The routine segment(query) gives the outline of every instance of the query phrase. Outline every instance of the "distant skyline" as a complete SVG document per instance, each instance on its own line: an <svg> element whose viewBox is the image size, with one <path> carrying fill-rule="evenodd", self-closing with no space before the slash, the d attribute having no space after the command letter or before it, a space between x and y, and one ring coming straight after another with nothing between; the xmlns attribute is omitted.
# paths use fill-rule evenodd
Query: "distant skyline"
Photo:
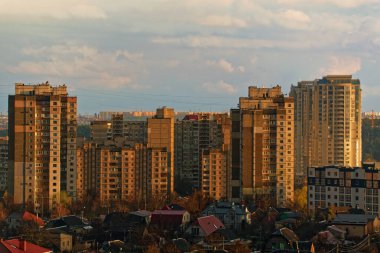
<svg viewBox="0 0 380 253"><path fill-rule="evenodd" d="M144 110L150 112L163 105L172 107L178 111L227 111L232 107L236 107L240 96L245 96L249 85L271 87L279 84L287 95L290 90L290 85L302 80L313 80L329 74L350 74L361 80L363 92L363 111L380 110L380 0L210 0L206 1L196 0L177 1L173 0L120 1L80 0L52 1L44 0L26 1L0 0L0 112L7 112L8 94L14 94L14 83L19 82L34 84L49 81L52 85L67 84L71 95L78 96L78 112L83 114L104 111Z"/></svg>

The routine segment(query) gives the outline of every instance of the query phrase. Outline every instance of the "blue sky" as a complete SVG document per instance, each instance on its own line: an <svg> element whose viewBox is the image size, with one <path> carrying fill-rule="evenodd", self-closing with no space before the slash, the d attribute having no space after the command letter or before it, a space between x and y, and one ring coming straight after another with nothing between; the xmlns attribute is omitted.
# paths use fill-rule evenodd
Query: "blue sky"
<svg viewBox="0 0 380 253"><path fill-rule="evenodd" d="M0 0L0 112L7 111L7 95L13 93L14 82L37 83L48 81L55 85L66 83L71 94L78 96L79 113L92 113L104 110L152 110L163 105L171 106L180 111L227 111L238 103L238 96L245 96L249 85L265 86L282 85L284 93L288 93L290 85L302 80L312 80L328 74L351 74L355 77L361 79L363 91L363 111L372 110L380 111L380 0L193 0L96 1L74 0L56 1L42 0Z"/></svg>

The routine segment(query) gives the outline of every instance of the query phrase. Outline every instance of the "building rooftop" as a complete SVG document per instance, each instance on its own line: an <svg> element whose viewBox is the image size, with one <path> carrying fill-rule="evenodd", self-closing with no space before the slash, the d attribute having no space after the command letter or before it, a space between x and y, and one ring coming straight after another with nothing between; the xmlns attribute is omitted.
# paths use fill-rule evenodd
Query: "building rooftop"
<svg viewBox="0 0 380 253"><path fill-rule="evenodd" d="M39 246L21 239L12 239L10 240L1 240L0 243L0 252L3 253L48 253L52 252L52 250L45 248Z"/></svg>

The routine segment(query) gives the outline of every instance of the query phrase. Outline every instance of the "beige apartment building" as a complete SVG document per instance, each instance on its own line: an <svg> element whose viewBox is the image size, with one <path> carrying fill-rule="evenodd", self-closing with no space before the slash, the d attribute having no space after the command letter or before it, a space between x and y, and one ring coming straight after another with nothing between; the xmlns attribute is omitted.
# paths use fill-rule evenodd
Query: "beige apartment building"
<svg viewBox="0 0 380 253"><path fill-rule="evenodd" d="M78 180L78 199L85 199L86 194L96 195L100 197L101 205L109 207L129 201L135 200L142 204L154 198L161 197L165 197L170 188L168 177L168 153L165 148L148 148L143 144L136 144L133 146L117 146L110 142L107 145L97 144L93 142L85 142L77 148Z"/></svg>
<svg viewBox="0 0 380 253"><path fill-rule="evenodd" d="M227 154L221 150L217 149L210 149L202 152L202 156L201 179L201 190L205 195L210 197L216 200L225 199L227 198Z"/></svg>
<svg viewBox="0 0 380 253"><path fill-rule="evenodd" d="M296 174L299 179L303 179L297 183L301 185L305 182L307 173L307 168L313 166L321 166L334 165L351 167L360 166L362 161L361 124L361 95L360 80L356 79L352 79L352 75L329 75L313 81L305 81L299 82L297 86L292 86L290 95L295 99L296 158Z"/></svg>
<svg viewBox="0 0 380 253"><path fill-rule="evenodd" d="M156 115L152 118L148 118L147 122L147 126L148 138L147 147L155 149L155 148L166 149L168 157L167 166L168 166L168 170L167 174L168 178L168 195L174 191L174 129L174 109L165 107L157 108Z"/></svg>
<svg viewBox="0 0 380 253"><path fill-rule="evenodd" d="M242 194L244 198L255 198L258 203L263 202L276 206L284 206L288 200L294 200L294 102L293 98L285 97L281 90L280 86L269 88L260 88L250 85L248 97L241 97L239 101L239 109L231 110L232 126L232 181L240 176L242 181ZM239 176L238 171L239 167L242 172Z"/></svg>
<svg viewBox="0 0 380 253"><path fill-rule="evenodd" d="M121 201L132 200L135 198L135 184L136 180L135 176L136 172L135 157L135 150L132 148L103 147L98 149L99 161L99 195L101 203L106 204L114 204Z"/></svg>
<svg viewBox="0 0 380 253"><path fill-rule="evenodd" d="M8 190L13 199L15 204L23 204L31 206L38 212L43 205L45 209L53 210L60 201L60 193L65 190L71 196L75 198L77 181L76 166L76 138L77 124L76 120L77 110L77 98L68 96L66 85L54 87L47 83L35 85L26 85L18 83L15 87L15 95L9 95L9 159Z"/></svg>

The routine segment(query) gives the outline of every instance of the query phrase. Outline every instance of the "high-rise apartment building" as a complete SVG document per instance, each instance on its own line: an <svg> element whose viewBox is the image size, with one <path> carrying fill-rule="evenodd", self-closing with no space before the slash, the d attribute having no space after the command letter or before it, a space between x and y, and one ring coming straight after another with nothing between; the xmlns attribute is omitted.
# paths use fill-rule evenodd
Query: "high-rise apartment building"
<svg viewBox="0 0 380 253"><path fill-rule="evenodd" d="M205 195L213 198L217 200L227 198L227 157L226 153L220 150L216 149L209 149L202 152L202 156L201 179L201 190Z"/></svg>
<svg viewBox="0 0 380 253"><path fill-rule="evenodd" d="M114 140L117 138L123 138L123 132L124 118L123 113L116 113L112 115L111 123L112 131L112 139Z"/></svg>
<svg viewBox="0 0 380 253"><path fill-rule="evenodd" d="M203 189L202 182L202 170L203 166L202 157L202 153L211 149L216 149L223 150L223 154L228 155L226 152L229 148L230 138L230 119L228 114L200 113L186 115L181 121L176 121L175 126L175 164L176 172L177 186L182 186L184 182L190 184L192 188ZM228 158L224 158L227 163Z"/></svg>
<svg viewBox="0 0 380 253"><path fill-rule="evenodd" d="M108 205L123 201L130 200L135 198L135 191L136 189L135 184L136 180L135 175L136 166L135 161L135 150L132 148L103 147L102 147L97 150L99 159L100 159L98 164L99 168L99 195L101 203Z"/></svg>
<svg viewBox="0 0 380 253"><path fill-rule="evenodd" d="M166 197L167 193L170 189L168 174L169 169L168 164L168 153L166 148L148 148L143 144L136 144L133 146L115 146L111 142L107 145L100 145L93 142L85 142L77 148L78 180L78 192L81 194L77 197L83 200L86 194L92 194L100 197L101 205L110 207L125 201L135 200L141 203L149 201L153 198Z"/></svg>
<svg viewBox="0 0 380 253"><path fill-rule="evenodd" d="M6 191L7 187L8 167L8 137L0 137L0 192L2 192Z"/></svg>
<svg viewBox="0 0 380 253"><path fill-rule="evenodd" d="M174 191L174 129L174 109L165 107L157 109L156 115L154 117L147 120L147 128L148 138L147 147L152 149L159 148L165 148L167 153L167 158L168 170L167 174L168 178L168 195Z"/></svg>
<svg viewBox="0 0 380 253"><path fill-rule="evenodd" d="M335 165L353 167L361 165L362 156L361 129L361 94L360 81L357 79L352 79L352 75L328 75L319 80L299 82L297 86L292 86L290 95L295 99L295 123L296 135L295 139L296 151L296 173L297 177L305 181L307 168L311 166L320 166Z"/></svg>
<svg viewBox="0 0 380 253"><path fill-rule="evenodd" d="M112 127L111 122L105 121L93 121L90 123L91 135L91 140L97 143L103 143L108 140L112 140Z"/></svg>
<svg viewBox="0 0 380 253"><path fill-rule="evenodd" d="M77 110L77 98L68 96L66 85L52 87L49 83L34 85L15 84L15 95L9 95L9 163L8 186L9 193L13 198L15 204L27 204L35 208L37 212L39 207L43 205L51 210L59 204L61 191L65 191L74 198L76 197L76 138L77 124L76 120Z"/></svg>
<svg viewBox="0 0 380 253"><path fill-rule="evenodd" d="M242 195L246 198L254 198L258 201L264 201L276 206L284 206L287 200L294 200L294 102L293 98L285 97L281 90L280 86L269 88L261 88L250 86L248 97L241 97L239 101L239 109L235 109L231 110L232 125L232 181L236 180L240 177L238 169L241 169L242 187ZM237 194L238 190L234 190L233 194Z"/></svg>
<svg viewBox="0 0 380 253"><path fill-rule="evenodd" d="M125 142L131 145L137 144L138 143L142 143L146 144L147 142L147 121L133 121L127 120L129 121L124 121L123 134Z"/></svg>

